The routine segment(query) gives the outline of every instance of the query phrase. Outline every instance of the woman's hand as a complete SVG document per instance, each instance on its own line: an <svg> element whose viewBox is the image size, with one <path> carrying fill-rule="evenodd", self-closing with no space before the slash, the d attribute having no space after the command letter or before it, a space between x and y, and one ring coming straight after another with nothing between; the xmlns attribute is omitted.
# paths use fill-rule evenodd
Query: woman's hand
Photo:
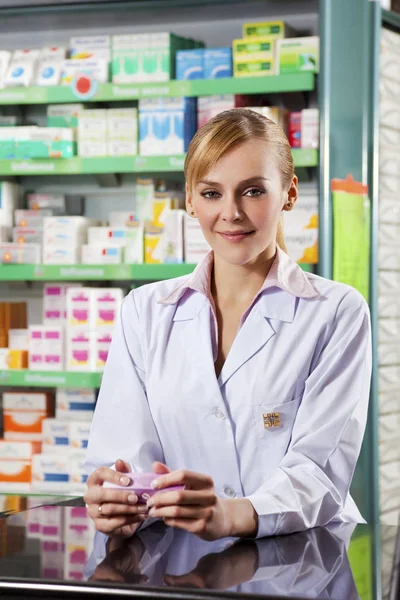
<svg viewBox="0 0 400 600"><path fill-rule="evenodd" d="M172 491L156 494L148 500L149 516L163 519L166 525L183 529L196 535L205 540L213 540L230 536L256 536L258 525L258 517L250 501L246 499L239 499L235 500L218 498L215 492L213 480L209 476L185 470L171 471L161 463L153 463L154 472L164 474L154 484L156 491L170 486L185 485L185 490Z"/></svg>
<svg viewBox="0 0 400 600"><path fill-rule="evenodd" d="M148 508L144 505L139 505L137 496L134 492L102 487L105 481L119 485L126 486L131 483L130 478L123 474L131 471L128 464L121 460L117 460L114 470L104 467L97 468L89 477L87 481L88 490L83 498L88 507L88 514L94 521L97 530L110 536L118 535L125 537L131 537L137 528L146 518Z"/></svg>

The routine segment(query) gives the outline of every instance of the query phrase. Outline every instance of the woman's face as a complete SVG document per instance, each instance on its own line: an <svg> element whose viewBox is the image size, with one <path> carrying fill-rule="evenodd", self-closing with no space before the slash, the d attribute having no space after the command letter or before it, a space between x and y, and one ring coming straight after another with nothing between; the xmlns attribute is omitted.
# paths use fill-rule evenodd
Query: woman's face
<svg viewBox="0 0 400 600"><path fill-rule="evenodd" d="M216 254L227 263L238 265L245 265L256 261L261 255L265 258L273 257L275 253L276 235L281 213L289 199L294 204L297 199L297 177L294 177L289 190L283 189L280 172L268 144L262 140L254 139L243 143L222 157L211 171L206 174L201 181L194 185L191 191L187 190L187 206L189 213L193 211L198 219L206 239Z"/></svg>

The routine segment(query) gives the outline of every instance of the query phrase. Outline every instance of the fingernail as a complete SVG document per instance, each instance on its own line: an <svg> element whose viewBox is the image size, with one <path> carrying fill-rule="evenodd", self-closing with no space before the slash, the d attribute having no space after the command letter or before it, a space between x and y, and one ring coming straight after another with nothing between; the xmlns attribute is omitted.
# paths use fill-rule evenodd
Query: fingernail
<svg viewBox="0 0 400 600"><path fill-rule="evenodd" d="M153 489L156 488L160 488L162 486L163 482L163 480L161 479L156 479L152 481L151 485Z"/></svg>
<svg viewBox="0 0 400 600"><path fill-rule="evenodd" d="M130 479L126 476L122 476L120 479L120 481L121 485L126 486L130 484Z"/></svg>
<svg viewBox="0 0 400 600"><path fill-rule="evenodd" d="M142 513L147 513L148 511L148 509L146 505L139 505L137 509L139 513L144 514Z"/></svg>
<svg viewBox="0 0 400 600"><path fill-rule="evenodd" d="M128 502L134 504L136 504L138 499L136 495L134 494L132 494L128 496Z"/></svg>
<svg viewBox="0 0 400 600"><path fill-rule="evenodd" d="M154 507L149 510L149 515L151 516L155 516L156 512L156 510Z"/></svg>

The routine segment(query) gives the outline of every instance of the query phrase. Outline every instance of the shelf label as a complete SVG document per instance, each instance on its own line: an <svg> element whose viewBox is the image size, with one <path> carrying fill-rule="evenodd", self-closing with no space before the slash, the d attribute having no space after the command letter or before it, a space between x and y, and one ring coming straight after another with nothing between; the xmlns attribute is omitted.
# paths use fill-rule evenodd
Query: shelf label
<svg viewBox="0 0 400 600"><path fill-rule="evenodd" d="M103 278L105 274L104 268L82 267L60 267L60 277L94 277Z"/></svg>
<svg viewBox="0 0 400 600"><path fill-rule="evenodd" d="M180 158L172 156L172 157L169 158L169 165L172 167L183 169L184 166L185 158Z"/></svg>
<svg viewBox="0 0 400 600"><path fill-rule="evenodd" d="M44 163L33 161L27 161L15 162L11 161L11 171L15 173L28 172L36 173L37 172L50 173L55 171L55 162L48 162Z"/></svg>
<svg viewBox="0 0 400 600"><path fill-rule="evenodd" d="M23 376L24 382L27 384L44 384L52 386L62 385L66 385L67 380L65 376L61 375L53 374L48 374L44 375L40 373L25 373Z"/></svg>

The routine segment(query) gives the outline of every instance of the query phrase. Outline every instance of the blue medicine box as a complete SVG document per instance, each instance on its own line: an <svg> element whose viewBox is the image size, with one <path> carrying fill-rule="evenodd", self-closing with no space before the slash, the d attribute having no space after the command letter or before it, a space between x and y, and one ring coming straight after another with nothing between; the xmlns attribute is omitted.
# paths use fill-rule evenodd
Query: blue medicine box
<svg viewBox="0 0 400 600"><path fill-rule="evenodd" d="M226 78L232 76L232 47L222 47L220 48L204 49L204 78L207 79Z"/></svg>
<svg viewBox="0 0 400 600"><path fill-rule="evenodd" d="M183 80L204 79L204 49L192 49L188 50L176 51L176 79Z"/></svg>

